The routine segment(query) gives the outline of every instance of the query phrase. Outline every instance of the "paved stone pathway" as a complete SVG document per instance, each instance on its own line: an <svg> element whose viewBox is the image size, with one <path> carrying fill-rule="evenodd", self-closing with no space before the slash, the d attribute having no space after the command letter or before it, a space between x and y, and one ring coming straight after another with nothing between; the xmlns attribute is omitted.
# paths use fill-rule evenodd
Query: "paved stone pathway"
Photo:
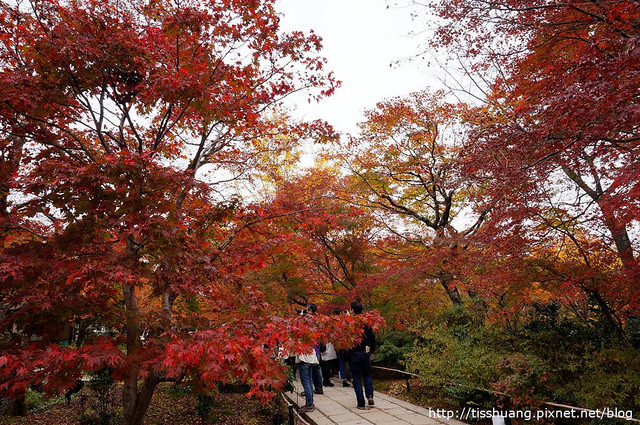
<svg viewBox="0 0 640 425"><path fill-rule="evenodd" d="M316 410L305 415L314 425L446 425L465 425L464 423L453 419L448 420L444 417L437 418L434 410L429 410L381 393L374 392L375 406L367 406L366 410L357 410L355 394L352 387L343 388L341 382L334 381L335 387L325 387L323 395L314 395L314 403ZM298 381L294 394L288 393L288 397L299 406L303 406L305 402L303 397L299 395L303 388Z"/></svg>

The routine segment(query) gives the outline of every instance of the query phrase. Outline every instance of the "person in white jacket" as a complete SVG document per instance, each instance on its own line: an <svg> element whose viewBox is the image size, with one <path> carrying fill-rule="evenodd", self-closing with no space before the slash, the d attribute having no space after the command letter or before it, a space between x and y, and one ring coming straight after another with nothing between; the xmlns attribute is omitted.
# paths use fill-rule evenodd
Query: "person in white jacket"
<svg viewBox="0 0 640 425"><path fill-rule="evenodd" d="M331 381L331 371L336 370L337 366L338 358L336 350L331 342L327 342L327 344L321 347L321 363L323 382L323 386L328 387L333 387L334 385Z"/></svg>
<svg viewBox="0 0 640 425"><path fill-rule="evenodd" d="M315 410L313 399L314 394L313 387L312 369L314 365L318 365L319 361L314 349L312 348L306 353L299 353L296 357L296 361L301 383L304 390L305 404L299 411L301 413L311 412Z"/></svg>

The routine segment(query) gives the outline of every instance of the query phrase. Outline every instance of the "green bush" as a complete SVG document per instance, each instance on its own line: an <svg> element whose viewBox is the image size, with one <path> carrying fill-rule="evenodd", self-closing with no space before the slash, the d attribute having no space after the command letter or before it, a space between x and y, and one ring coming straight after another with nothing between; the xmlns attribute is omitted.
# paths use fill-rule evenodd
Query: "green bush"
<svg viewBox="0 0 640 425"><path fill-rule="evenodd" d="M394 368L404 367L404 356L413 349L415 338L415 336L410 333L396 330L390 330L378 336L376 343L377 345L375 356L375 363Z"/></svg>
<svg viewBox="0 0 640 425"><path fill-rule="evenodd" d="M575 396L575 402L582 405L597 406L618 406L628 408L635 408L637 414L640 403L640 354L637 349L626 347L620 347L606 349L589 354L585 359L585 364Z"/></svg>
<svg viewBox="0 0 640 425"><path fill-rule="evenodd" d="M503 356L501 350L487 343L489 339L486 328L479 326L473 316L463 309L457 308L445 312L433 321L417 323L413 330L420 335L414 348L405 356L408 370L418 370L422 380L427 386L442 389L454 398L457 402L464 403L480 389L489 388L498 378L496 365Z"/></svg>
<svg viewBox="0 0 640 425"><path fill-rule="evenodd" d="M597 323L585 323L578 320L560 306L552 303L532 305L502 323L485 323L479 313L458 307L445 310L433 320L418 322L412 329L418 336L416 345L405 356L408 369L418 369L424 383L433 388L443 389L460 404L479 398L477 389L505 392L511 396L510 401L516 406L537 406L544 401L555 401L590 408L610 406L638 411L640 404L640 351Z"/></svg>
<svg viewBox="0 0 640 425"><path fill-rule="evenodd" d="M636 349L640 349L640 316L634 316L628 319L627 324L626 332L628 336L630 342L632 346Z"/></svg>

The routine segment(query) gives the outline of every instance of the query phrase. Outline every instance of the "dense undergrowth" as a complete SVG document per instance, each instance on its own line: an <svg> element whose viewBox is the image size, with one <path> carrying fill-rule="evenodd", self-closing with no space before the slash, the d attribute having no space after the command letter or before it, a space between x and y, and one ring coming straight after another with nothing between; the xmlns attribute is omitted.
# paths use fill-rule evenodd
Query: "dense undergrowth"
<svg viewBox="0 0 640 425"><path fill-rule="evenodd" d="M407 332L392 331L381 337L379 364L400 367L419 374L422 393L444 394L450 404L490 407L497 406L534 409L543 407L545 402L554 402L595 409L607 407L633 411L635 418L640 412L640 353L636 331L633 322L627 324L624 335L619 335L595 322L588 325L572 317L556 304L535 304L525 312L513 315L502 321L487 321L484 314L478 309L457 307L445 310L433 319L419 321ZM441 399L427 397L422 403L444 403Z"/></svg>

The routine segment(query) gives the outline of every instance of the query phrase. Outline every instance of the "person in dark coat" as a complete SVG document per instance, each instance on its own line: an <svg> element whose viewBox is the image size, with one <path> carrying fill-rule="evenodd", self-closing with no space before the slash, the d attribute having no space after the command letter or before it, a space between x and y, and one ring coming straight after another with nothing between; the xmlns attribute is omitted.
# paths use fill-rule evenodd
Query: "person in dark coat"
<svg viewBox="0 0 640 425"><path fill-rule="evenodd" d="M369 326L365 326L360 343L353 347L349 351L349 364L351 372L353 385L356 395L358 409L364 410L366 408L365 403L365 395L369 406L374 405L373 392L373 385L371 373L371 362L373 358L376 346L374 333ZM361 303L355 301L351 303L351 309L354 315L362 314L363 308ZM364 382L364 395L362 386Z"/></svg>

